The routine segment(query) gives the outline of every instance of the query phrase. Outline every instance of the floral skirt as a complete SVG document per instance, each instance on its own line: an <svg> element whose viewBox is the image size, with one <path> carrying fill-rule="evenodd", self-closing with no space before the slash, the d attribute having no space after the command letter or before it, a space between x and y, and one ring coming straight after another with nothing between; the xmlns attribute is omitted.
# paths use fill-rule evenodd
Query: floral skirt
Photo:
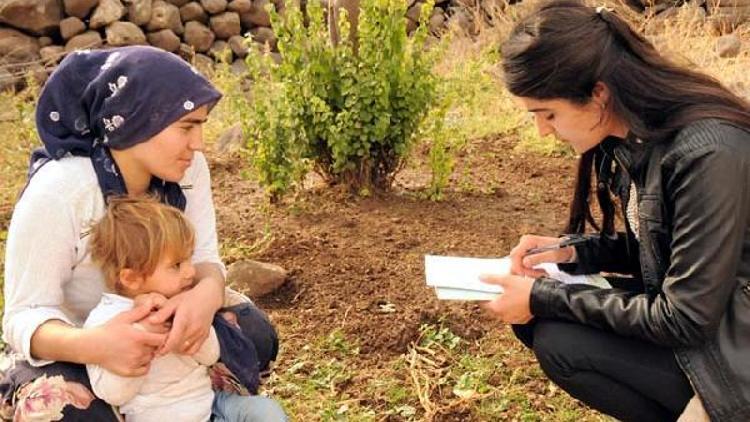
<svg viewBox="0 0 750 422"><path fill-rule="evenodd" d="M40 367L34 367L14 353L6 353L3 357L0 366L0 420L11 420L21 422L67 421L76 422L115 422L124 420L117 410L93 394L85 366L80 364L58 362ZM262 375L267 375L278 350L278 341L275 331L265 315L247 297L227 288L223 311L230 311L236 314L242 332L253 340L267 361L261 362ZM233 374L219 361L208 370L214 390L247 395L248 392Z"/></svg>
<svg viewBox="0 0 750 422"><path fill-rule="evenodd" d="M0 392L2 399L0 406L0 416L3 420L26 421L90 421L113 422L123 420L114 408L102 400L95 397L92 391L84 365L60 362L34 368L24 360L14 360L6 371L0 384Z"/></svg>

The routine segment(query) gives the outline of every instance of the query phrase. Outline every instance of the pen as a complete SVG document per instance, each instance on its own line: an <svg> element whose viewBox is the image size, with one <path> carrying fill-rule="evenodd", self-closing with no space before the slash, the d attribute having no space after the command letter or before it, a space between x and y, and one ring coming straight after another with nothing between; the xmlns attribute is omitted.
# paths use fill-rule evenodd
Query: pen
<svg viewBox="0 0 750 422"><path fill-rule="evenodd" d="M573 246L584 243L589 239L582 237L576 237L574 238L565 238L560 242L556 244L540 247L534 248L527 250L525 255L527 256L549 251L561 249L566 247Z"/></svg>

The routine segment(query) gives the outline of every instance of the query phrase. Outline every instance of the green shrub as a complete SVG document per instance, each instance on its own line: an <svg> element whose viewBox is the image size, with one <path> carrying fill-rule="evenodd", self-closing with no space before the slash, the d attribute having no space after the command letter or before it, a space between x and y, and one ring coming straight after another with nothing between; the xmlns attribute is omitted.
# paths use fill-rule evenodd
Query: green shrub
<svg viewBox="0 0 750 422"><path fill-rule="evenodd" d="M330 184L342 184L360 193L387 189L409 153L420 126L431 109L439 80L433 69L439 49L427 49L427 22L433 2L423 5L420 25L411 37L407 36L405 13L406 3L402 0L361 0L356 41L346 36L338 44L331 41L323 10L319 2L308 2L305 13L292 3L282 17L271 10L272 23L282 58L276 65L258 48L247 59L254 82L249 116L243 121L260 179L274 198L285 192L310 169L315 170ZM349 22L343 9L336 21L338 34L350 34Z"/></svg>

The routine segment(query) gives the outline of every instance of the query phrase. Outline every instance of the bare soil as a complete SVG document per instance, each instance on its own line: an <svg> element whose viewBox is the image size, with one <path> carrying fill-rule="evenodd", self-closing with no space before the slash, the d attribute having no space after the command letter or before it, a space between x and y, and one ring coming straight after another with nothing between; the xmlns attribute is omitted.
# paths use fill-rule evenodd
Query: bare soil
<svg viewBox="0 0 750 422"><path fill-rule="evenodd" d="M478 339L498 327L475 303L440 302L424 283L423 258L424 254L446 254L482 257L503 257L524 233L559 235L566 219L576 160L570 157L543 157L514 151L512 142L506 139L493 138L474 141L459 160L452 186L459 185L440 202L421 199L420 190L429 174L424 168L412 168L400 175L392 192L364 198L350 196L330 189L312 188L284 204L271 206L265 211L257 205L265 199L256 183L238 178L239 169L246 165L239 156L215 157L211 163L220 239L250 244L259 240L269 219L272 241L252 258L281 265L291 272L290 280L278 291L257 301L268 311L280 330L283 347L295 350L315 336L325 335L337 327L359 342L362 359L375 365L384 358L405 352L409 343L416 340L420 324L441 322L466 340Z"/></svg>

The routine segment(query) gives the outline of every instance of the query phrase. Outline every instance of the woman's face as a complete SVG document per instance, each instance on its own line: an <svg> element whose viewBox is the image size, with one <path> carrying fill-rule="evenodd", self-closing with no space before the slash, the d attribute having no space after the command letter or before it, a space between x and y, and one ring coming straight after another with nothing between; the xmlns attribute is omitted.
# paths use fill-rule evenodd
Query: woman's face
<svg viewBox="0 0 750 422"><path fill-rule="evenodd" d="M581 105L565 99L556 99L544 100L527 97L516 97L519 106L532 113L540 136L554 135L558 139L567 143L579 154L586 152L597 145L608 136L612 135L623 137L627 136L627 129L608 110L606 106L609 96L608 89L602 83L598 83L594 90L591 100L585 104Z"/></svg>
<svg viewBox="0 0 750 422"><path fill-rule="evenodd" d="M134 162L138 163L139 167L148 174L170 182L177 182L182 179L186 171L190 167L195 151L202 151L204 147L202 127L207 119L208 111L207 106L203 106L185 115L175 122L147 141L132 146L129 152Z"/></svg>

